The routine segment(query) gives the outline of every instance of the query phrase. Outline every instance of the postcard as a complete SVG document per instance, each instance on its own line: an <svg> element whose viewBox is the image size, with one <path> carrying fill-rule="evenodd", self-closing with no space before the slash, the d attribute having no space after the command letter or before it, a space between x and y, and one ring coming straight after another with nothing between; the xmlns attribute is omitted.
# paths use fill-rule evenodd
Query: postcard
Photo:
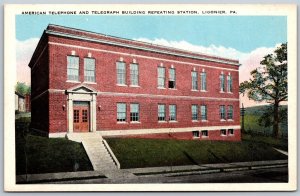
<svg viewBox="0 0 300 196"><path fill-rule="evenodd" d="M4 191L293 191L297 189L296 135L297 81L297 36L296 5L288 4L232 5L226 4L107 4L19 5L7 4L4 8L5 13L4 36L5 129L4 148Z"/></svg>

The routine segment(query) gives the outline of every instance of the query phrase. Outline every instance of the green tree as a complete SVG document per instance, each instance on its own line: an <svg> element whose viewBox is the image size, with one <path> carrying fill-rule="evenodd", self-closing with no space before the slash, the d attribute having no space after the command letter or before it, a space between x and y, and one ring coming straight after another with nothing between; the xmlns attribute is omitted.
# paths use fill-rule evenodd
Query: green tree
<svg viewBox="0 0 300 196"><path fill-rule="evenodd" d="M280 112L279 108L281 101L288 101L287 76L287 43L283 43L281 46L276 49L273 54L266 55L260 63L261 65L260 67L252 71L251 74L252 78L248 81L246 81L240 84L240 93L247 93L248 97L253 100L260 102L265 101L271 104L273 109L273 116L272 120L273 126L273 133L274 137L279 137L279 126L280 118L279 114Z"/></svg>
<svg viewBox="0 0 300 196"><path fill-rule="evenodd" d="M30 94L31 92L31 87L27 85L26 84L21 82L17 82L16 86L15 87L15 91L21 94L22 95Z"/></svg>

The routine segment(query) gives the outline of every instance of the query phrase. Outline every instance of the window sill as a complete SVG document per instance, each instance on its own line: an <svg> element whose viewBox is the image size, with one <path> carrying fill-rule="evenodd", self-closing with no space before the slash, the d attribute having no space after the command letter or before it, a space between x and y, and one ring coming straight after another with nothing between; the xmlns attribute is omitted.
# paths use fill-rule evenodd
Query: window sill
<svg viewBox="0 0 300 196"><path fill-rule="evenodd" d="M201 138L205 139L209 137L207 136L201 136Z"/></svg>
<svg viewBox="0 0 300 196"><path fill-rule="evenodd" d="M167 123L167 121L158 121L158 123Z"/></svg>
<svg viewBox="0 0 300 196"><path fill-rule="evenodd" d="M79 81L68 80L65 82L70 83L82 83Z"/></svg>
<svg viewBox="0 0 300 196"><path fill-rule="evenodd" d="M200 92L209 92L206 90L200 90Z"/></svg>
<svg viewBox="0 0 300 196"><path fill-rule="evenodd" d="M169 121L169 123L178 123L178 121Z"/></svg>
<svg viewBox="0 0 300 196"><path fill-rule="evenodd" d="M82 83L86 84L98 84L96 82L92 82L91 82L86 81Z"/></svg>
<svg viewBox="0 0 300 196"><path fill-rule="evenodd" d="M226 120L225 119L221 119L220 122L226 122Z"/></svg>
<svg viewBox="0 0 300 196"><path fill-rule="evenodd" d="M233 92L232 92L228 92L226 93L233 94Z"/></svg>
<svg viewBox="0 0 300 196"><path fill-rule="evenodd" d="M196 123L200 121L196 120L192 120L192 122L195 122Z"/></svg>
<svg viewBox="0 0 300 196"><path fill-rule="evenodd" d="M123 121L125 122L119 121L121 122L117 122L117 124L128 124L128 122Z"/></svg>
<svg viewBox="0 0 300 196"><path fill-rule="evenodd" d="M193 135L193 139L200 139L200 137L194 137Z"/></svg>
<svg viewBox="0 0 300 196"><path fill-rule="evenodd" d="M228 135L221 135L221 137L226 137Z"/></svg>
<svg viewBox="0 0 300 196"><path fill-rule="evenodd" d="M190 90L194 92L199 92L199 90L193 89Z"/></svg>
<svg viewBox="0 0 300 196"><path fill-rule="evenodd" d="M125 84L115 84L118 86L127 87L127 85Z"/></svg>
<svg viewBox="0 0 300 196"><path fill-rule="evenodd" d="M141 124L141 122L139 121L131 121L130 124Z"/></svg>
<svg viewBox="0 0 300 196"><path fill-rule="evenodd" d="M140 88L140 86L136 85L131 85L128 87Z"/></svg>
<svg viewBox="0 0 300 196"><path fill-rule="evenodd" d="M224 91L220 91L220 93L226 93Z"/></svg>
<svg viewBox="0 0 300 196"><path fill-rule="evenodd" d="M175 88L167 88L170 90L178 90Z"/></svg>
<svg viewBox="0 0 300 196"><path fill-rule="evenodd" d="M233 134L229 134L230 135L227 135L231 137L235 135Z"/></svg>
<svg viewBox="0 0 300 196"><path fill-rule="evenodd" d="M157 89L167 89L164 87L157 87Z"/></svg>
<svg viewBox="0 0 300 196"><path fill-rule="evenodd" d="M201 122L208 122L208 120L201 120Z"/></svg>
<svg viewBox="0 0 300 196"><path fill-rule="evenodd" d="M235 121L233 119L229 119L226 121L233 122Z"/></svg>

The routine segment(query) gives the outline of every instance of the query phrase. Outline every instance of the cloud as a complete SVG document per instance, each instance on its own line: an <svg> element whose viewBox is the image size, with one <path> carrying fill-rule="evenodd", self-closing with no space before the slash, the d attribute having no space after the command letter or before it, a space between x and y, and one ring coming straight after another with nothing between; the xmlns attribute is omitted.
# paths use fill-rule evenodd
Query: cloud
<svg viewBox="0 0 300 196"><path fill-rule="evenodd" d="M275 48L276 48L281 44L277 44L273 47L261 47L257 48L252 51L247 53L239 51L233 48L221 46L211 45L207 47L199 45L195 45L190 43L186 41L170 41L163 39L157 39L152 40L145 38L138 38L134 40L136 40L150 43L155 44L182 49L195 52L208 54L234 59L238 59L241 64L239 71L239 83L250 79L250 72L259 66L261 61L265 55L273 52ZM259 103L249 100L246 94L244 97L240 95L241 101L245 107L256 105L266 104L265 102Z"/></svg>
<svg viewBox="0 0 300 196"><path fill-rule="evenodd" d="M16 40L16 51L17 77L17 81L22 82L26 82L24 83L30 84L30 69L28 66L30 60L36 47L39 40L39 38L32 38L22 41Z"/></svg>

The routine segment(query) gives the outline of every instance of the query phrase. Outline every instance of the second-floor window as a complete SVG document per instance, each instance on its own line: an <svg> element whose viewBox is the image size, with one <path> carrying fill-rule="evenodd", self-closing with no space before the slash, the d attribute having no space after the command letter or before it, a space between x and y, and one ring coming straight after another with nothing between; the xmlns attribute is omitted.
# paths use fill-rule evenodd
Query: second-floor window
<svg viewBox="0 0 300 196"><path fill-rule="evenodd" d="M201 89L202 91L206 91L207 90L206 79L206 72L202 72L201 75Z"/></svg>
<svg viewBox="0 0 300 196"><path fill-rule="evenodd" d="M131 85L138 86L139 84L139 71L138 64L130 64L130 73Z"/></svg>
<svg viewBox="0 0 300 196"><path fill-rule="evenodd" d="M176 105L169 105L169 120L172 121L176 121Z"/></svg>
<svg viewBox="0 0 300 196"><path fill-rule="evenodd" d="M79 57L73 56L67 56L67 76L68 80L77 81L79 81Z"/></svg>
<svg viewBox="0 0 300 196"><path fill-rule="evenodd" d="M192 71L191 73L192 81L192 90L198 90L198 79L197 72L196 71Z"/></svg>
<svg viewBox="0 0 300 196"><path fill-rule="evenodd" d="M220 118L221 120L225 120L225 107L226 106L222 105L220 107Z"/></svg>
<svg viewBox="0 0 300 196"><path fill-rule="evenodd" d="M228 119L232 120L233 118L233 107L234 106L230 105L228 107L227 115L227 119Z"/></svg>
<svg viewBox="0 0 300 196"><path fill-rule="evenodd" d="M139 104L130 104L130 121L133 122L138 122L139 120Z"/></svg>
<svg viewBox="0 0 300 196"><path fill-rule="evenodd" d="M174 68L170 68L169 71L169 79L168 88L176 88L176 76L175 69Z"/></svg>
<svg viewBox="0 0 300 196"><path fill-rule="evenodd" d="M165 106L164 104L163 104L158 104L158 121L165 121L166 120L165 115L166 117Z"/></svg>
<svg viewBox="0 0 300 196"><path fill-rule="evenodd" d="M207 106L205 105L201 105L201 120L207 120Z"/></svg>
<svg viewBox="0 0 300 196"><path fill-rule="evenodd" d="M84 80L88 82L95 82L95 59L91 58L84 58Z"/></svg>
<svg viewBox="0 0 300 196"><path fill-rule="evenodd" d="M118 62L116 63L117 73L117 84L126 85L126 66L124 62Z"/></svg>
<svg viewBox="0 0 300 196"><path fill-rule="evenodd" d="M233 76L229 75L227 77L227 90L228 92L232 92L232 77Z"/></svg>
<svg viewBox="0 0 300 196"><path fill-rule="evenodd" d="M223 73L221 73L220 78L220 91L223 92L225 91L225 77Z"/></svg>
<svg viewBox="0 0 300 196"><path fill-rule="evenodd" d="M158 87L161 88L165 88L165 68L163 67L158 67Z"/></svg>

